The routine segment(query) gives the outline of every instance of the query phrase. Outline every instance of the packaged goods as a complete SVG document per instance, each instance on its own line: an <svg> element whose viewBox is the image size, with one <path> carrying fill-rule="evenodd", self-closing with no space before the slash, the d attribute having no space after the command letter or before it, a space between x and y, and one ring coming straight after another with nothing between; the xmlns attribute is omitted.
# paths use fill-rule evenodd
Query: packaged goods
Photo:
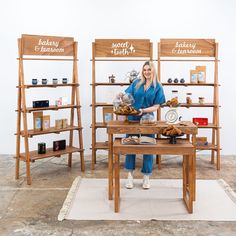
<svg viewBox="0 0 236 236"><path fill-rule="evenodd" d="M198 83L198 74L197 70L190 70L190 83Z"/></svg>
<svg viewBox="0 0 236 236"><path fill-rule="evenodd" d="M196 66L197 76L198 83L206 83L206 66Z"/></svg>

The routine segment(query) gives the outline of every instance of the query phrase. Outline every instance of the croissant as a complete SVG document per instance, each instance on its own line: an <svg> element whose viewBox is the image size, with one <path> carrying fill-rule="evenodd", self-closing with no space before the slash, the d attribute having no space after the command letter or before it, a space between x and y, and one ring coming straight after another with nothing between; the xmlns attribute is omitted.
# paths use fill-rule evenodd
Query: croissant
<svg viewBox="0 0 236 236"><path fill-rule="evenodd" d="M168 127L163 130L162 134L169 136L180 135L182 134L182 131L178 128L173 125L169 125Z"/></svg>
<svg viewBox="0 0 236 236"><path fill-rule="evenodd" d="M173 99L167 101L166 104L169 106L175 107L179 105L178 99L176 96L175 98L171 98Z"/></svg>

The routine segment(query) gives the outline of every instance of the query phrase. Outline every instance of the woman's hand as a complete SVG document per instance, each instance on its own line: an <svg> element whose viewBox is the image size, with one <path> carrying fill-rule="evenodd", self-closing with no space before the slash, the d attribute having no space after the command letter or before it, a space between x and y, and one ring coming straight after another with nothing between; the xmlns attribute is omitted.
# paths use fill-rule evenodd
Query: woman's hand
<svg viewBox="0 0 236 236"><path fill-rule="evenodd" d="M119 99L123 97L125 95L121 92L117 94L116 97L117 98Z"/></svg>
<svg viewBox="0 0 236 236"><path fill-rule="evenodd" d="M143 113L143 109L140 108L139 110L139 114L137 115L141 116Z"/></svg>

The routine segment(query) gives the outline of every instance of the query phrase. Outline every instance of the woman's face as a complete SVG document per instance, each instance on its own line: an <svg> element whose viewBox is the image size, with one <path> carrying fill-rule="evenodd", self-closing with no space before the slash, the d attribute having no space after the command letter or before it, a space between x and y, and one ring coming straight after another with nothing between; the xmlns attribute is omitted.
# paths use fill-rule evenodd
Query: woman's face
<svg viewBox="0 0 236 236"><path fill-rule="evenodd" d="M143 76L147 79L151 79L152 74L152 70L150 66L149 65L145 65L143 68Z"/></svg>

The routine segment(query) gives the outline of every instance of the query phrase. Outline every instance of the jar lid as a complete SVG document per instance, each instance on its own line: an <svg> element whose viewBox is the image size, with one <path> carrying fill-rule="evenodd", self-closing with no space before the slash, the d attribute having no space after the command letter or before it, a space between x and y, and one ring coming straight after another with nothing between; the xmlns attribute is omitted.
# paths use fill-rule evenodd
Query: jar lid
<svg viewBox="0 0 236 236"><path fill-rule="evenodd" d="M172 90L172 92L178 92L178 90Z"/></svg>

